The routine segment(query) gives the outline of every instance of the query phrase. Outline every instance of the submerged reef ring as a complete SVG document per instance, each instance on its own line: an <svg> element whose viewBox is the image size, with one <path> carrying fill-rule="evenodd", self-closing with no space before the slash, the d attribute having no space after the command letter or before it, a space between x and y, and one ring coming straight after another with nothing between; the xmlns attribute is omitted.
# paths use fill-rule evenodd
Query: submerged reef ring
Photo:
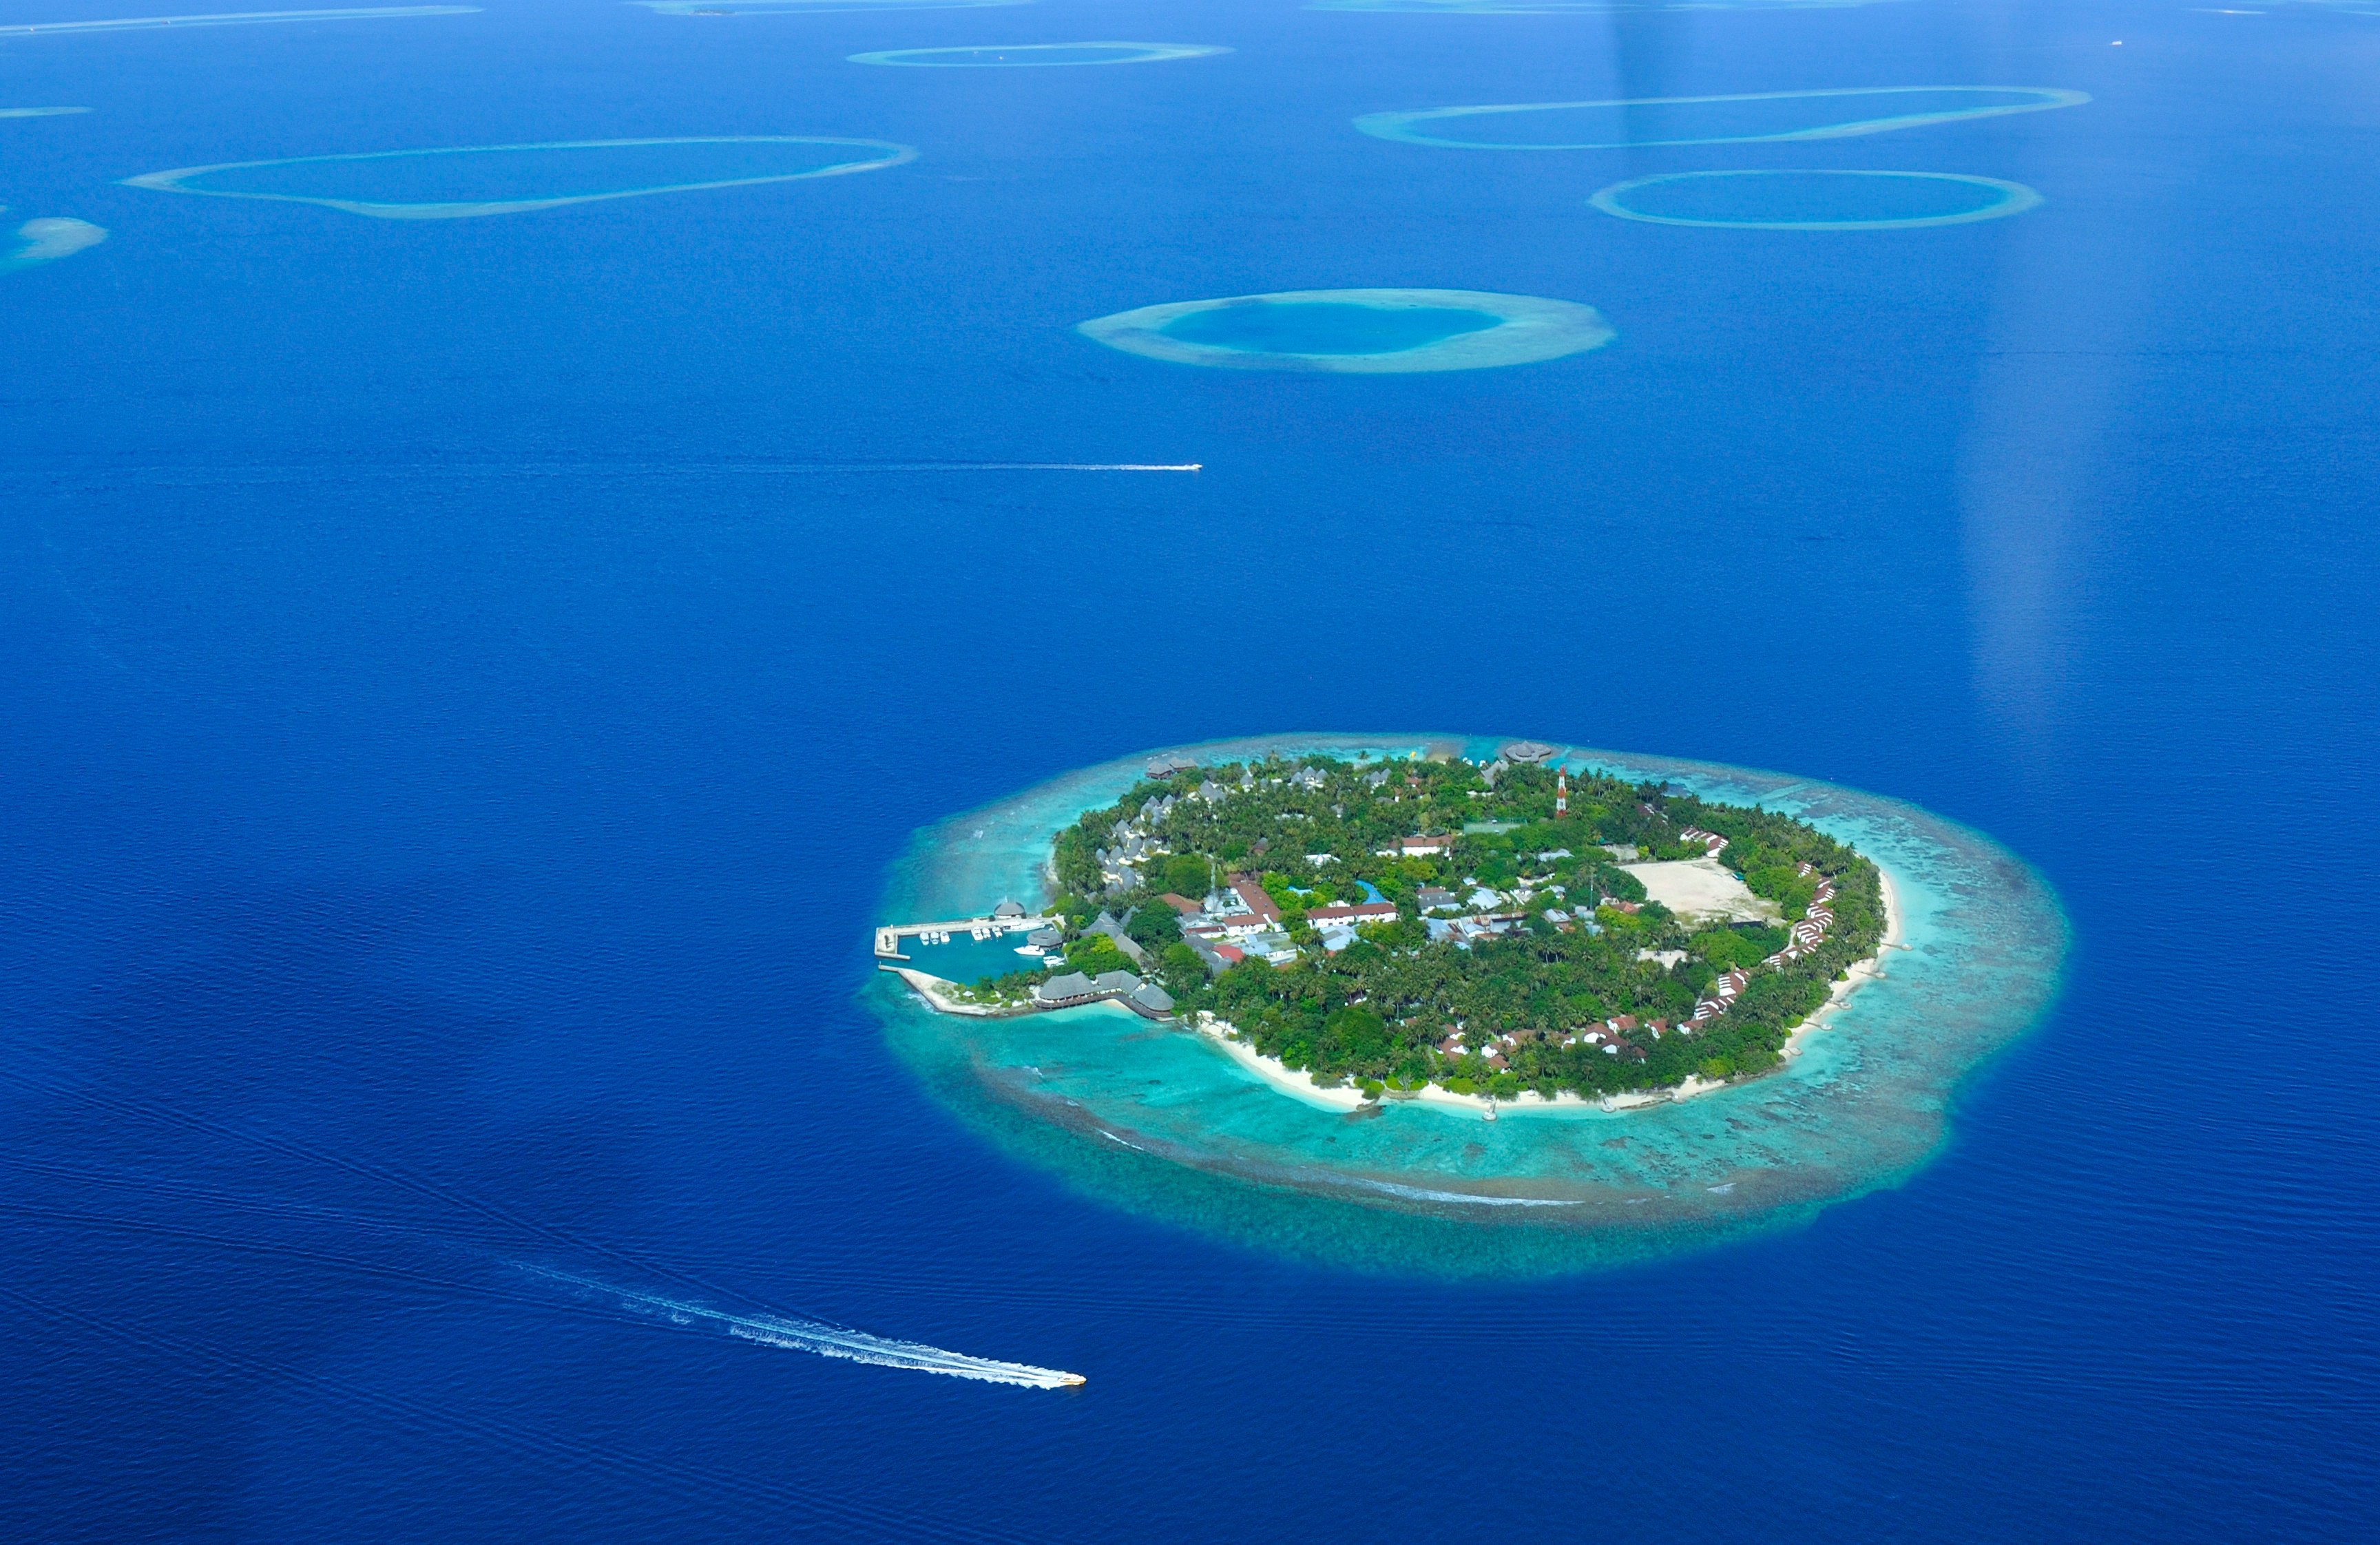
<svg viewBox="0 0 2380 1545"><path fill-rule="evenodd" d="M0 24L0 35L92 32L156 29L366 19L378 19L476 14L481 6L441 5L211 14L99 19L26 24L15 23Z"/></svg>
<svg viewBox="0 0 2380 1545"><path fill-rule="evenodd" d="M1437 148L1507 151L1575 151L1830 139L2074 106L2090 102L2088 93L2060 89L1956 86L1878 88L1702 96L1463 106L1366 115L1354 120L1355 128L1375 138ZM1427 132L1426 127L1478 117L1530 126L1545 123L1542 115L1569 115L1577 126L1567 139L1499 140L1455 139ZM1899 109L1877 115L1809 123L1811 105L1837 100L1865 109ZM1558 117L1550 128L1558 134L1564 121Z"/></svg>
<svg viewBox="0 0 2380 1545"><path fill-rule="evenodd" d="M16 118L31 118L86 114L91 110L84 106L55 106L51 107L31 107L0 108L0 119Z"/></svg>
<svg viewBox="0 0 2380 1545"><path fill-rule="evenodd" d="M18 246L0 257L0 272L15 272L55 261L101 243L109 235L106 228L74 218L42 218L25 222L17 228Z"/></svg>
<svg viewBox="0 0 2380 1545"><path fill-rule="evenodd" d="M1815 8L1851 8L1875 3L1879 0L1309 0L1306 9L1329 11L1512 15L1605 14L1621 12L1675 10L1772 10Z"/></svg>
<svg viewBox="0 0 2380 1545"><path fill-rule="evenodd" d="M2022 184L1973 175L1927 172L1858 170L1724 170L1668 174L1615 184L1594 194L1588 202L1605 212L1631 221L1709 228L1825 231L1909 229L1990 220L2023 212L2044 202L2039 193Z"/></svg>
<svg viewBox="0 0 2380 1545"><path fill-rule="evenodd" d="M1779 774L1554 744L1537 765L1681 786L1705 800L1776 810L1854 847L1889 881L1893 930L1876 970L1773 1071L1669 1100L1500 1104L1495 1120L1449 1102L1329 1089L1301 1095L1213 1036L1139 1016L1112 1002L1000 1018L935 1012L891 972L877 972L864 996L895 1052L940 1099L1005 1151L1122 1208L1285 1256L1378 1272L1458 1277L1538 1276L1640 1261L1803 1223L1826 1206L1900 1182L1940 1151L1961 1080L2035 1022L2056 993L2068 930L2052 891L2025 863L1987 838L1899 801ZM882 919L984 917L1005 897L1029 906L1046 896L1053 834L1128 794L1147 776L1281 754L1372 761L1461 754L1483 764L1507 752L1512 737L1293 735L1178 748L1155 762L1145 754L1077 772L920 831L891 877ZM941 948L1010 952L963 938Z"/></svg>
<svg viewBox="0 0 2380 1545"><path fill-rule="evenodd" d="M951 8L970 8L1026 4L1032 0L629 0L658 14L705 17L817 13L823 14Z"/></svg>
<svg viewBox="0 0 2380 1545"><path fill-rule="evenodd" d="M218 164L147 174L122 180L126 186L203 196L306 203L382 219L430 220L515 213L602 200L803 180L880 169L916 159L914 148L883 140L793 136L747 136L558 142L372 152ZM200 186L200 179L237 182L247 186Z"/></svg>
<svg viewBox="0 0 2380 1545"><path fill-rule="evenodd" d="M1440 289L1351 289L1284 292L1158 305L1085 321L1075 331L1107 346L1167 362L1232 368L1353 373L1402 373L1484 368L1541 361L1599 348L1617 335L1598 311L1583 304L1532 296Z"/></svg>
<svg viewBox="0 0 2380 1545"><path fill-rule="evenodd" d="M848 55L849 62L869 65L922 67L1034 67L1138 64L1209 56L1232 52L1224 46L1113 42L895 49Z"/></svg>

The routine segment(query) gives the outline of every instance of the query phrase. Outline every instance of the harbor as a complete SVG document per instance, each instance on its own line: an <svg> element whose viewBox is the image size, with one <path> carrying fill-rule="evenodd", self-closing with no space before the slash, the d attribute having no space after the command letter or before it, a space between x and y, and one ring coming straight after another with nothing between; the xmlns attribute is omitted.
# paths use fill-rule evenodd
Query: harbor
<svg viewBox="0 0 2380 1545"><path fill-rule="evenodd" d="M909 961L913 958L903 947L909 940L927 947L948 945L960 938L979 942L990 942L1059 925L1059 918L1028 914L1019 903L1003 900L988 915L941 922L924 922L878 926L874 935L874 955L880 960Z"/></svg>

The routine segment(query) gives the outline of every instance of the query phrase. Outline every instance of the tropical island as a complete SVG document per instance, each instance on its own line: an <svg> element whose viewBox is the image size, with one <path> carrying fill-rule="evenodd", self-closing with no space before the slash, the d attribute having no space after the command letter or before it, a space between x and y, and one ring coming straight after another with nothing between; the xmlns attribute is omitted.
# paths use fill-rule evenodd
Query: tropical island
<svg viewBox="0 0 2380 1545"><path fill-rule="evenodd" d="M1659 1098L1758 1075L1778 1066L1793 1034L1876 958L1890 923L1883 876L1873 863L1802 819L1558 759L1555 748L1524 741L1478 760L1415 755L1390 760L1283 751L1213 765L1160 757L1119 801L1085 813L1054 835L1046 866L1054 899L1037 916L1008 901L988 918L879 930L876 953L941 1012L1000 1018L1103 1001L1216 1035L1242 1057L1370 1102L1424 1097L1494 1101ZM1017 934L1020 968L957 984L899 966L902 938L957 927L996 941Z"/></svg>

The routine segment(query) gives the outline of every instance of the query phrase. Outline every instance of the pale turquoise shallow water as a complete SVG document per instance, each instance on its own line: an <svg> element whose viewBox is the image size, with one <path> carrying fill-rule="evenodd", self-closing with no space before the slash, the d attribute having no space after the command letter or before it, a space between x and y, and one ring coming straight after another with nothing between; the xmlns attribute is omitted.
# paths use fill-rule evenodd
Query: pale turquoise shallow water
<svg viewBox="0 0 2380 1545"><path fill-rule="evenodd" d="M1509 1112L1492 1124L1466 1112L1407 1104L1349 1116L1278 1093L1197 1036L1103 1007L992 1021L931 1014L888 974L868 994L902 1057L953 1108L1005 1148L1119 1205L1288 1254L1381 1270L1459 1275L1541 1273L1625 1261L1787 1224L1910 1174L1943 1145L1958 1081L2034 1023L2055 992L2067 929L2054 895L2030 868L1987 838L1898 802L1780 774L1574 749L1570 761L1677 781L1711 797L1786 810L1855 845L1890 873L1903 911L1904 944L1780 1072L1687 1101L1629 1111ZM1004 895L1039 899L1048 841L1056 827L1128 790L1148 759L1141 755L1080 772L922 831L888 887L884 918L980 912ZM1428 745L1481 754L1502 742L1444 737L1301 736L1190 748L1204 759L1227 760L1271 749L1402 754Z"/></svg>

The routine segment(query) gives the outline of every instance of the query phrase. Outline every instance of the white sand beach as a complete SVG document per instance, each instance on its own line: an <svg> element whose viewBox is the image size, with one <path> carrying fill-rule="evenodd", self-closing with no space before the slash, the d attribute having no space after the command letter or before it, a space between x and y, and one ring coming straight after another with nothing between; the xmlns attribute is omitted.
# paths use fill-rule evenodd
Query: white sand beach
<svg viewBox="0 0 2380 1545"><path fill-rule="evenodd" d="M1856 988L1885 974L1886 951L1909 948L1905 941L1905 915L1890 872L1879 863L1877 869L1886 919L1885 934L1876 955L1851 967L1844 981L1834 984L1828 1000L1795 1029L1779 1055L1789 1059L1801 1054L1803 1038L1825 1027L1825 1023L1846 1004Z"/></svg>
<svg viewBox="0 0 2380 1545"><path fill-rule="evenodd" d="M910 968L886 968L880 965L880 969L891 969L937 1011L960 1017L999 1018L1033 1010L1022 1009L1003 1009L963 1002L949 996L944 990L955 985L944 979Z"/></svg>
<svg viewBox="0 0 2380 1545"><path fill-rule="evenodd" d="M1361 1092L1354 1087L1324 1088L1318 1086L1309 1073L1289 1069L1277 1058L1261 1055L1245 1040L1239 1039L1236 1028L1207 1012L1199 1011L1192 1028L1227 1054L1235 1062L1278 1092L1313 1105L1344 1112L1357 1109L1366 1103Z"/></svg>

